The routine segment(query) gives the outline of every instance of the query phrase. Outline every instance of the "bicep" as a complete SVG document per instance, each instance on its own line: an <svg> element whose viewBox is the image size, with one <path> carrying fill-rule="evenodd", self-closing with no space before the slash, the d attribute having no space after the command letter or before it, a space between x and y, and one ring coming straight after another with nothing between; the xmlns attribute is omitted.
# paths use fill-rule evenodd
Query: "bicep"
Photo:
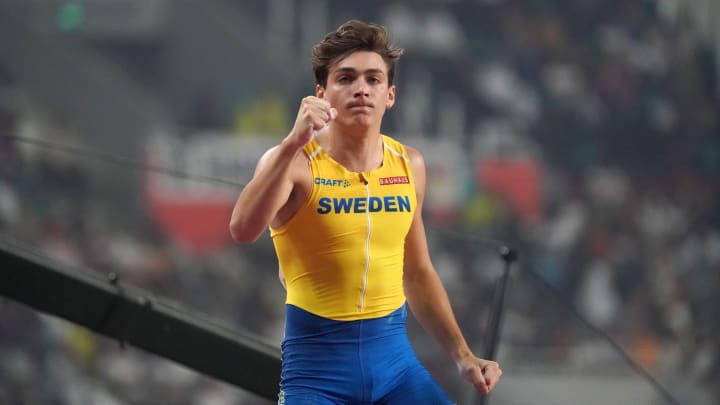
<svg viewBox="0 0 720 405"><path fill-rule="evenodd" d="M279 265L278 270L278 277L283 289L287 289L286 284L286 282L284 274L282 269Z"/></svg>
<svg viewBox="0 0 720 405"><path fill-rule="evenodd" d="M300 182L307 165L303 163L303 156L299 154L292 159L285 175L278 175L282 170L282 164L278 165L280 151L278 145L266 151L257 163L251 183L255 183L255 187L252 188L250 198L256 198L265 199L266 203L273 207L276 214L280 212L290 200L296 184ZM268 195L272 195L271 200L267 200ZM271 184L270 188L266 187Z"/></svg>
<svg viewBox="0 0 720 405"><path fill-rule="evenodd" d="M241 243L254 242L265 230L267 226L277 222L279 214L284 211L293 193L294 187L299 181L299 155L293 156L282 156L280 148L276 147L267 151L258 161L253 177L243 189L240 194L233 209L230 225L230 230L234 239Z"/></svg>
<svg viewBox="0 0 720 405"><path fill-rule="evenodd" d="M407 147L408 153L410 158L417 201L416 208L411 225L405 240L405 258L404 271L409 274L425 269L432 269L427 243L422 213L425 193L426 174L423 156L413 148Z"/></svg>
<svg viewBox="0 0 720 405"><path fill-rule="evenodd" d="M273 170L273 165L279 153L279 147L275 146L266 151L257 162L252 181L262 181L262 177L264 177L266 171ZM293 166L295 166L295 162L293 161L290 167L290 176L283 176L282 180L275 184L278 188L289 195L292 189L294 176L292 176Z"/></svg>

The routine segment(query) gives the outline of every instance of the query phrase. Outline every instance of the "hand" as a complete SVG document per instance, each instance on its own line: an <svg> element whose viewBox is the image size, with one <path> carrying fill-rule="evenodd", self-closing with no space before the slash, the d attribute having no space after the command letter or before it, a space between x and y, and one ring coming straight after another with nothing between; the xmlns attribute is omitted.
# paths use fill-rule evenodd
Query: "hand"
<svg viewBox="0 0 720 405"><path fill-rule="evenodd" d="M469 356L458 361L457 364L458 369L463 378L474 385L478 392L484 395L490 392L495 386L499 380L502 374L502 370L497 362L481 359L474 356Z"/></svg>
<svg viewBox="0 0 720 405"><path fill-rule="evenodd" d="M326 100L312 96L308 96L302 100L294 126L287 139L298 147L302 147L310 141L317 132L325 128L337 115L337 110L331 107L330 103Z"/></svg>

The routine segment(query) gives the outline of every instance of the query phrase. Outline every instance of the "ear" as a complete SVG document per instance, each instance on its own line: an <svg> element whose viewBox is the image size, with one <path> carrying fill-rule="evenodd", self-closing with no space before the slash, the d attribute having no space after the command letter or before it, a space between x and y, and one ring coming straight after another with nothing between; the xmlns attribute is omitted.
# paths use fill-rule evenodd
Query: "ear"
<svg viewBox="0 0 720 405"><path fill-rule="evenodd" d="M321 84L316 84L316 96L321 99L323 99L325 94L325 88L320 85Z"/></svg>
<svg viewBox="0 0 720 405"><path fill-rule="evenodd" d="M386 102L386 110L388 110L392 108L395 102L395 92L396 88L393 84L388 90L388 98Z"/></svg>

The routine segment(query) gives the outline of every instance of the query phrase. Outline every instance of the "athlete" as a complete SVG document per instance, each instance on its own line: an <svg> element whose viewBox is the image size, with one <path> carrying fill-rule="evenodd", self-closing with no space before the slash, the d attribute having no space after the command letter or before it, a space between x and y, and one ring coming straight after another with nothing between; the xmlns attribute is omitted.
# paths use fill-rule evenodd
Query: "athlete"
<svg viewBox="0 0 720 405"><path fill-rule="evenodd" d="M394 71L403 50L389 44L384 26L352 20L327 35L313 47L312 63L316 81L315 95L303 98L292 130L282 142L265 153L258 162L254 176L240 194L232 214L229 231L239 243L255 242L269 226L280 266L280 278L287 291L285 334L282 345L282 371L278 404L310 404L454 404L417 359L406 333L407 308L456 363L459 373L482 394L487 394L497 383L502 373L498 363L476 357L467 345L453 314L449 299L430 258L421 214L426 178L424 161L420 152L380 133L383 114L395 104Z"/></svg>

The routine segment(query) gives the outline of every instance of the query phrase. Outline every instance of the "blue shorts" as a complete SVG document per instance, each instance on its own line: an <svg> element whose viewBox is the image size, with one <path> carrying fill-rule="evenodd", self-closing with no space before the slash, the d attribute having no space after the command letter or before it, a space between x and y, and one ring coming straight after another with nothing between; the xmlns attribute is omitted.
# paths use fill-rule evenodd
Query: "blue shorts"
<svg viewBox="0 0 720 405"><path fill-rule="evenodd" d="M454 403L419 362L408 340L406 329L407 310L405 305L387 316L375 319L344 322L319 317L292 305L287 305L285 336L282 345L282 370L278 405L339 405L404 405L408 404L447 405Z"/></svg>

